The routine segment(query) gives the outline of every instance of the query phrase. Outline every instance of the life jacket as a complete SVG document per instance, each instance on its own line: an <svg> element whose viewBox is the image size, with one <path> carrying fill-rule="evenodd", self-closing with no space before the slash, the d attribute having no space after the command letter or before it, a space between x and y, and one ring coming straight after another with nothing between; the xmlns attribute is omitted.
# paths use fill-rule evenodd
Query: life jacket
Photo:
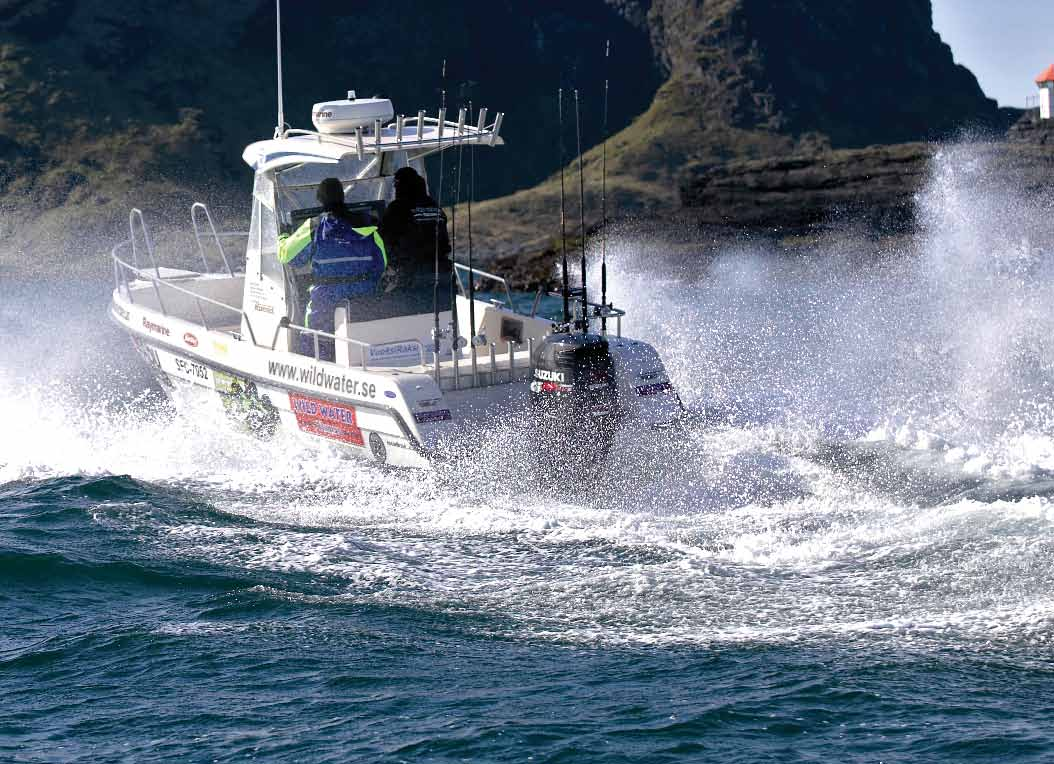
<svg viewBox="0 0 1054 764"><path fill-rule="evenodd" d="M378 282L387 266L387 255L384 244L375 226L355 227L347 221L330 214L323 214L313 233L313 251L311 255L312 273L316 284L351 282Z"/></svg>
<svg viewBox="0 0 1054 764"><path fill-rule="evenodd" d="M291 235L280 237L278 255L281 262L296 268L311 263L314 284L369 283L376 285L387 266L387 251L376 226L356 227L345 219L326 213L320 217L307 220Z"/></svg>

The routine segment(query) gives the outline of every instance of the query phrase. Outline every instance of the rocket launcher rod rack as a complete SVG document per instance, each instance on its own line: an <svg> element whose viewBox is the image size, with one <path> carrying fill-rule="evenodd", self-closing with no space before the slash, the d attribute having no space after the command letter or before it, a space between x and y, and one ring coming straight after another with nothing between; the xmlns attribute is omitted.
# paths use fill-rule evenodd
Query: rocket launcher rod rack
<svg viewBox="0 0 1054 764"><path fill-rule="evenodd" d="M419 157L459 143L471 143L493 146L499 142L504 113L499 111L491 124L487 124L487 109L481 107L476 125L468 125L465 121L465 109L460 110L457 122L446 119L446 109L440 109L437 117L426 116L422 110L414 117L400 116L385 126L378 119L370 131L366 131L361 127L356 128L355 134L325 134L310 130L292 129L284 131L284 137L299 135L313 136L330 143L346 146L354 151L360 160L366 155L375 155L391 151L421 149Z"/></svg>

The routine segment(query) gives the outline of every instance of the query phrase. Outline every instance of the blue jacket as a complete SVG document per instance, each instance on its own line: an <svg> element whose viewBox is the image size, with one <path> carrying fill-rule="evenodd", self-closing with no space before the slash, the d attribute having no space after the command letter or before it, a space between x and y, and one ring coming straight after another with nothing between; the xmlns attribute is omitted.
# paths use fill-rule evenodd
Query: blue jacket
<svg viewBox="0 0 1054 764"><path fill-rule="evenodd" d="M347 221L329 213L307 220L292 235L279 237L278 258L284 264L298 268L310 262L315 285L343 283L376 286L387 266L387 254L383 240L375 226L355 227Z"/></svg>

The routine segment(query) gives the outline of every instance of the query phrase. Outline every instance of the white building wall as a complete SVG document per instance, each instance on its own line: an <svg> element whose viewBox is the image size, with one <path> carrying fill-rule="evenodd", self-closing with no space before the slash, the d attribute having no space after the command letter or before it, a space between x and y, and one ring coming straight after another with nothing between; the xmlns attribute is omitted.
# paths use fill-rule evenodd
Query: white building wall
<svg viewBox="0 0 1054 764"><path fill-rule="evenodd" d="M1054 94L1054 83L1050 82L1044 82L1040 87L1039 97L1040 119L1051 119L1052 105L1052 94Z"/></svg>

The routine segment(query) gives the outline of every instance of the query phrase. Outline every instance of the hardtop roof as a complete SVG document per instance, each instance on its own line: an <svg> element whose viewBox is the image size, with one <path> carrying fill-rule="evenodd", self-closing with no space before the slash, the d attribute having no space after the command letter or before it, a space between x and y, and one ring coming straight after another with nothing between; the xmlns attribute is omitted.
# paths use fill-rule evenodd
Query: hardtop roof
<svg viewBox="0 0 1054 764"><path fill-rule="evenodd" d="M243 152L243 160L258 173L304 163L336 164L349 155L360 159L397 151L410 151L415 159L461 145L476 145L493 146L505 144L499 133L504 114L499 112L490 126L485 124L486 110L481 109L478 125L465 125L463 109L457 122L445 120L445 111L441 110L439 118L426 117L420 112L417 117L399 118L382 128L378 125L346 134L326 134L303 130L287 130L279 137L250 144Z"/></svg>

